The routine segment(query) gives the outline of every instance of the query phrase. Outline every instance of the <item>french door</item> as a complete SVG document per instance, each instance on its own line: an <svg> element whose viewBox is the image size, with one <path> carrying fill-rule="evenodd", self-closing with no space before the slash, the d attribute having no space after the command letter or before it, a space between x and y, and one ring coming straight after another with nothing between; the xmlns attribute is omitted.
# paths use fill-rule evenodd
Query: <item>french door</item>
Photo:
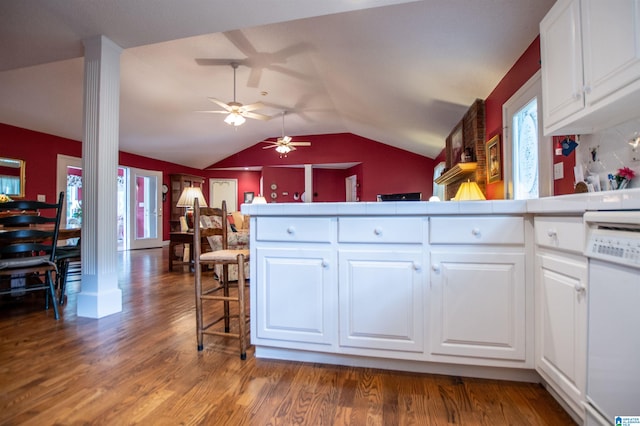
<svg viewBox="0 0 640 426"><path fill-rule="evenodd" d="M162 247L162 201L161 196L162 172L138 169L134 168L129 168L129 219L129 249L137 249L157 247Z"/></svg>
<svg viewBox="0 0 640 426"><path fill-rule="evenodd" d="M156 247L162 246L162 227L161 192L162 172L119 167L117 179L118 190L117 213L117 236L118 250L123 250ZM68 225L82 225L82 200L83 196L82 181L82 159L77 157L58 155L57 164L57 193L65 190L65 208L62 213L61 223Z"/></svg>

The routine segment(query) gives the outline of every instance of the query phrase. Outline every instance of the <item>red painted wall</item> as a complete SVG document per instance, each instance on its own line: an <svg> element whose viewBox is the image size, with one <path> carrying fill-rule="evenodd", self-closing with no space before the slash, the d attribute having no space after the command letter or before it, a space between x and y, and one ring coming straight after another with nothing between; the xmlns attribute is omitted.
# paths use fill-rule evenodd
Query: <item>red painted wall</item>
<svg viewBox="0 0 640 426"><path fill-rule="evenodd" d="M314 175L314 192L318 192L317 201L345 201L344 177L356 174L358 177L358 186L360 201L375 201L378 194L405 192L421 192L424 200L431 197L434 160L352 134L342 133L329 135L309 135L292 137L312 142L312 146L299 148L282 159L274 150L263 150L264 143L259 143L235 154L209 167L287 166L313 164L348 163L361 163L359 167L353 167L343 173L337 172L331 173L324 171ZM304 188L304 171L292 177L293 181L287 184L297 188ZM270 170L265 176L264 183L266 193L276 172Z"/></svg>

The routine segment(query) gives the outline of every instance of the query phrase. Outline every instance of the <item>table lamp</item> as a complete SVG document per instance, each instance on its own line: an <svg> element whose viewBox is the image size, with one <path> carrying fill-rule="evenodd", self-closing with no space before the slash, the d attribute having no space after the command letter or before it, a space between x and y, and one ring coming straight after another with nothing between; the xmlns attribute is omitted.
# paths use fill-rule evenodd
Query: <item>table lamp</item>
<svg viewBox="0 0 640 426"><path fill-rule="evenodd" d="M460 186L458 190L454 199L457 201L484 200L487 200L479 187L476 182L472 182L468 180L467 182L463 182Z"/></svg>
<svg viewBox="0 0 640 426"><path fill-rule="evenodd" d="M186 208L185 215L187 226L190 230L193 229L193 208L196 197L200 207L207 207L206 201L200 187L185 187L175 207L182 207Z"/></svg>

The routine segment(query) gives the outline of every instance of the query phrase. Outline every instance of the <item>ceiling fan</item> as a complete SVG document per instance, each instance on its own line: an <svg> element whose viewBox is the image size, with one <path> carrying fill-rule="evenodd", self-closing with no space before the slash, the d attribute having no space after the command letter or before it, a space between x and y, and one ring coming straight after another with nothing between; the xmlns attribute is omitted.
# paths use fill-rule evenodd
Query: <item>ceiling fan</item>
<svg viewBox="0 0 640 426"><path fill-rule="evenodd" d="M238 63L233 62L230 64L233 69L234 76L233 93L233 102L225 103L217 99L210 97L208 99L223 108L225 110L205 111L201 111L199 112L228 114L224 121L229 125L238 126L242 125L246 120L248 118L262 120L269 120L273 117L251 111L265 107L261 102L257 102L248 105L244 105L236 101L236 70L238 67Z"/></svg>
<svg viewBox="0 0 640 426"><path fill-rule="evenodd" d="M287 111L282 111L282 137L278 138L275 142L270 142L269 141L270 145L264 146L263 149L275 148L276 151L282 155L285 155L292 151L296 149L296 146L310 146L312 142L293 142L291 136L285 136L284 125L284 118Z"/></svg>

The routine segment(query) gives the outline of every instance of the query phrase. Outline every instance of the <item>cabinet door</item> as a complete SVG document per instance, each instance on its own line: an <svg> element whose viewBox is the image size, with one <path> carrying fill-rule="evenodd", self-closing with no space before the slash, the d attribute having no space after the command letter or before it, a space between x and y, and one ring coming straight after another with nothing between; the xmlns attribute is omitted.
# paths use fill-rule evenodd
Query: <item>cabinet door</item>
<svg viewBox="0 0 640 426"><path fill-rule="evenodd" d="M543 124L545 129L574 113L584 108L583 85L583 65L580 14L580 0L559 0L541 22L540 28L543 116Z"/></svg>
<svg viewBox="0 0 640 426"><path fill-rule="evenodd" d="M582 0L582 15L585 91L587 104L592 105L608 95L640 78L640 0Z"/></svg>
<svg viewBox="0 0 640 426"><path fill-rule="evenodd" d="M523 254L496 252L465 252L452 249L448 251L431 251L432 270L431 275L431 352L435 355L448 355L479 358L503 359L525 361L526 353L525 259Z"/></svg>
<svg viewBox="0 0 640 426"><path fill-rule="evenodd" d="M582 412L582 402L584 398L586 375L586 348L587 300L586 296L587 270L586 261L580 262L563 257L539 253L536 258L537 266L536 307L536 369L564 396L572 399L574 411Z"/></svg>
<svg viewBox="0 0 640 426"><path fill-rule="evenodd" d="M379 251L339 250L340 273L339 288L340 346L345 347L365 348L424 353L424 293L426 284L424 274L421 269L423 254L419 251L405 251L393 250ZM390 352L389 357L395 356Z"/></svg>
<svg viewBox="0 0 640 426"><path fill-rule="evenodd" d="M258 247L256 251L257 259L257 285L252 287L257 301L251 308L256 310L252 317L256 319L256 338L261 339L274 339L292 342L302 342L322 344L334 343L336 328L336 316L334 311L337 304L337 264L334 254L329 250L300 248L296 249L280 248L262 248ZM286 347L295 348L290 342Z"/></svg>

